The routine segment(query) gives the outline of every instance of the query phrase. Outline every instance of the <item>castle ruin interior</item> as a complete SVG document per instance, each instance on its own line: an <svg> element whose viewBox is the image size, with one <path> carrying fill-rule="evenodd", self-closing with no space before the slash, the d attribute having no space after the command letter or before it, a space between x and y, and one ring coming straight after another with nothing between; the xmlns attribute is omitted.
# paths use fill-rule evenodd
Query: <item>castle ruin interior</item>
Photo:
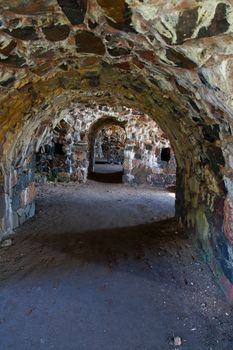
<svg viewBox="0 0 233 350"><path fill-rule="evenodd" d="M74 350L164 350L168 349L215 350L233 350L233 74L233 0L0 0L0 278L0 350L59 349Z"/></svg>

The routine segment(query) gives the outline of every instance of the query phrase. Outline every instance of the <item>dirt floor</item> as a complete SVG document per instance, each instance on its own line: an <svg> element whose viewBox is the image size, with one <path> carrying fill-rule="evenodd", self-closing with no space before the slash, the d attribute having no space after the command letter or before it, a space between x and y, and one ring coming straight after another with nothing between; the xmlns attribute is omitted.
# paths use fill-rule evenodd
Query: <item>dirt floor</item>
<svg viewBox="0 0 233 350"><path fill-rule="evenodd" d="M232 308L214 282L211 273L186 235L178 231L175 219L170 219L174 213L174 194L155 190L133 188L120 184L107 184L90 181L85 185L44 185L38 193L36 217L19 229L12 238L13 244L0 250L0 270L1 274L0 295L0 350L54 349L59 350L167 350L171 349L192 350L233 350L233 317ZM174 347L174 336L178 344L181 340L181 346Z"/></svg>

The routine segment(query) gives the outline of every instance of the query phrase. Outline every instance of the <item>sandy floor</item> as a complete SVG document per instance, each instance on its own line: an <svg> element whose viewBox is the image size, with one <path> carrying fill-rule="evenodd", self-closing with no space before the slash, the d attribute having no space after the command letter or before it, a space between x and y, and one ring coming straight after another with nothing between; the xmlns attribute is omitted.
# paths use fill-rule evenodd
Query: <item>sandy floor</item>
<svg viewBox="0 0 233 350"><path fill-rule="evenodd" d="M0 293L0 350L38 350L42 349L69 350L159 350L174 349L171 339L174 335L182 338L182 345L176 348L187 350L233 350L233 322L232 307L227 304L220 290L215 286L210 271L184 233L178 231L174 219L169 219L174 213L174 194L146 189L135 189L119 184L106 184L90 182L86 185L78 186L64 185L44 186L39 193L37 203L38 211L36 217L19 229L13 239L13 244L6 248L1 248L0 265L1 278ZM162 222L155 222L160 219L168 219Z"/></svg>

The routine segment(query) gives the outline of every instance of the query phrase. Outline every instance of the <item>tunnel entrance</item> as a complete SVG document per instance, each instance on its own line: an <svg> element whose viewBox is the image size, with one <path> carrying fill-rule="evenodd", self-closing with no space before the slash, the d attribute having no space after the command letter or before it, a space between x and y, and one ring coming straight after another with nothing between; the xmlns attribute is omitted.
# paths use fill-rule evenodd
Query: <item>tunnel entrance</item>
<svg viewBox="0 0 233 350"><path fill-rule="evenodd" d="M89 156L94 158L93 165L93 171L89 171L89 178L97 181L113 183L121 183L123 179L123 170L124 154L126 134L124 129L121 125L109 125L98 130L95 137L94 154Z"/></svg>
<svg viewBox="0 0 233 350"><path fill-rule="evenodd" d="M49 273L57 268L50 260L50 253L62 272L61 260L72 271L70 280L66 278L60 296L53 305L65 305L67 312L53 313L50 308L36 325L36 337L26 337L34 332L29 321L27 332L15 332L14 317L0 317L0 330L14 337L13 344L8 340L3 344L4 348L29 349L51 348L74 349L90 349L98 343L97 349L117 349L165 348L163 328L153 315L163 315L162 324L170 325L167 315L174 311L173 326L178 318L194 332L198 323L205 334L198 331L198 340L182 328L190 343L181 342L184 348L194 345L194 349L228 349L233 337L224 326L219 332L219 325L227 325L224 317L231 314L224 303L217 309L204 306L215 303L202 297L212 286L210 279L204 291L197 286L196 293L192 293L192 284L184 272L187 264L193 274L195 287L202 275L202 269L198 270L201 258L195 260L195 245L209 266L229 301L233 301L233 97L232 0L201 1L109 0L0 0L1 37L0 48L0 102L0 244L6 253L4 258L14 270L6 276L11 282L19 272L19 290L15 285L4 293L6 303L3 309L14 315L20 305L26 305L29 310L20 309L17 315L26 315L33 321L34 309L27 302L18 304L18 297L7 299L18 290L24 301L27 292L44 305L42 294L32 294L27 279L33 271L43 267L38 273L49 283L46 261L40 260L40 254L48 260ZM141 230L145 235L131 246L129 242L133 235L130 227L123 230L119 241L115 230L110 240L107 232L102 239L98 232L79 238L68 232L48 238L46 231L27 240L38 254L34 266L30 265L31 251L25 246L30 260L24 260L14 242L21 242L17 234L11 237L23 224L30 225L36 209L35 204L36 188L39 182L44 186L51 182L54 188L92 187L89 177L95 170L95 135L106 123L124 128L126 134L124 152L122 183L113 185L140 191L148 188L152 191L175 186L175 221L170 222L171 229L167 226L145 227ZM112 302L118 294L124 300L124 283L128 288L128 298L124 305L127 311L121 319L107 318L113 309L102 308L106 311L97 317L103 303L92 303L100 287L97 282L102 270L106 279L106 260L109 250L114 258L114 277L124 281L120 290L105 299L119 311L121 304ZM90 208L85 213L91 223L96 208L91 205L101 194L94 191L95 197L83 198L83 205ZM194 299L195 306L203 302L203 313L196 313L196 319L186 319L185 310L191 314L190 305ZM145 256L137 266L136 254L131 254L128 262L124 246L136 252L135 245ZM158 340L156 345L149 324L143 332L144 319L150 320ZM16 269L21 260L30 266L25 275ZM166 248L160 248L156 235L162 231L168 232L167 238L160 237ZM99 209L111 207L108 191L102 204L98 202ZM57 200L76 202L76 192L70 198L54 195ZM48 330L48 337L37 338L39 326L43 327L43 336ZM178 285L182 311L177 307L176 290ZM82 283L86 287L78 294L82 303L77 303L77 289ZM97 289L88 288L88 276L95 276L91 281ZM221 310L220 324L215 323L216 310ZM129 333L132 342L121 343L119 333L126 340ZM106 327L108 323L120 328L120 333ZM84 262L85 267L74 271L72 267ZM77 317L84 304L91 306ZM202 317L206 319L211 332L205 329ZM50 321L44 326L51 316L54 328L50 334ZM62 320L71 327L64 333ZM69 306L73 296L76 303L72 311ZM56 344L51 343L55 333L59 333ZM69 280L78 282L69 290ZM149 305L153 306L154 314L148 314ZM186 237L180 236L178 228L183 229ZM132 296L136 290L137 298L130 304ZM57 222L53 222L53 230L60 221L58 213ZM114 246L124 255L114 253ZM153 303L153 295L158 296L158 302ZM140 236L140 229L136 227L136 237ZM167 314L163 301L170 307ZM107 342L103 345L103 340L108 332ZM185 258L191 245L190 257ZM138 311L136 318L133 312L134 308ZM79 335L85 334L83 343ZM144 215L144 208L137 215ZM87 255L90 263L85 266ZM90 325L81 320L90 320ZM102 333L101 324L106 326ZM26 288L20 282L25 280ZM155 254L149 250L150 245Z"/></svg>
<svg viewBox="0 0 233 350"><path fill-rule="evenodd" d="M156 123L147 116L135 111L128 116L126 112L124 117L120 117L104 116L100 118L90 126L89 135L89 161L88 172L89 178L108 182L108 181L128 183L135 186L142 185L154 186L160 188L175 187L176 181L176 161L174 152L171 148L169 140ZM169 149L169 159L162 159L164 149ZM115 131L118 130L118 135ZM114 134L116 139L114 141Z"/></svg>
<svg viewBox="0 0 233 350"><path fill-rule="evenodd" d="M166 135L150 117L142 113L125 108L120 113L113 109L104 106L104 111L100 107L96 110L89 109L88 113L80 111L74 107L69 111L53 126L47 129L40 142L36 156L36 182L52 181L59 182L74 182L85 183L87 178L99 181L117 183L121 182L135 186L145 185L160 188L176 187L176 160L174 152Z"/></svg>

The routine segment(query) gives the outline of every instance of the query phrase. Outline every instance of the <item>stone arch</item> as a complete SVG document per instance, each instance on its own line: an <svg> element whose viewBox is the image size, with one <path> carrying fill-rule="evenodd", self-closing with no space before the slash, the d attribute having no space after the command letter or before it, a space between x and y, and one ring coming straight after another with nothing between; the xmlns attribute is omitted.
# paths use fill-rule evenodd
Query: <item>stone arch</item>
<svg viewBox="0 0 233 350"><path fill-rule="evenodd" d="M176 155L178 168L177 173L178 190L176 200L176 212L184 226L190 231L194 232L213 269L218 272L225 284L231 285L232 273L228 266L232 258L229 254L224 257L222 252L227 250L230 244L224 233L224 204L227 209L227 216L231 217L230 202L231 191L229 175L224 171L228 155L223 145L230 132L229 119L229 110L225 105L218 102L213 91L208 92L207 99L196 100L192 89L188 90L172 80L171 75L165 79L168 85L161 86L158 80L149 76L144 77L140 72L126 72L118 67L104 67L100 66L98 71L99 85L92 84L91 78L81 71L58 72L44 81L40 80L31 85L24 84L17 92L11 90L3 100L1 137L2 151L2 158L13 160L18 150L24 156L33 145L36 133L43 125L44 130L55 120L54 115L60 118L59 113L66 110L71 103L80 103L86 107L95 104L106 104L110 106L124 106L137 109L150 115L166 133L171 142ZM231 226L226 230L231 236ZM195 100L190 106L190 99ZM166 76L165 71L160 74Z"/></svg>
<svg viewBox="0 0 233 350"><path fill-rule="evenodd" d="M126 134L124 128L118 126L114 126L111 125L104 127L97 133L96 138L96 160L100 161L107 161L108 164L114 164L118 163L118 165L123 164L123 156L125 148Z"/></svg>
<svg viewBox="0 0 233 350"><path fill-rule="evenodd" d="M89 129L88 135L89 155L89 161L88 172L90 176L94 170L95 148L95 141L97 133L103 128L109 126L118 126L124 129L126 122L117 120L115 117L109 116L103 116L103 117L99 119L93 123L92 124Z"/></svg>

